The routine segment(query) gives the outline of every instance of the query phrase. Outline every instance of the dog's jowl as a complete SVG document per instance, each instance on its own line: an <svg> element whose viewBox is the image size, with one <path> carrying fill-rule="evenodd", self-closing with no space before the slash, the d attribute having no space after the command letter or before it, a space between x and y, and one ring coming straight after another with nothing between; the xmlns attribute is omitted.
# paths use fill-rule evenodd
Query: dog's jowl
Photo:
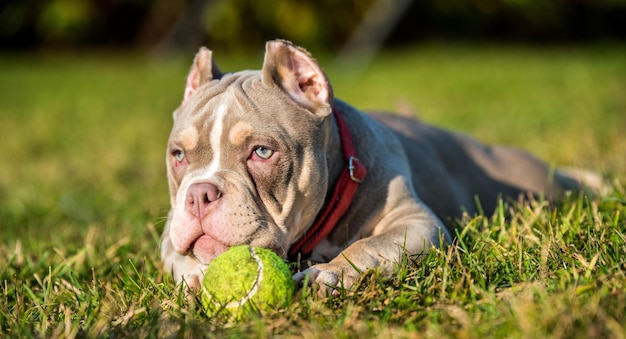
<svg viewBox="0 0 626 339"><path fill-rule="evenodd" d="M476 200L487 210L494 207L499 197L516 199L523 195L557 196L561 191L580 188L578 182L522 151L498 146L486 146L466 136L445 131L414 120L390 114L367 115L335 97L328 79L316 61L304 50L286 41L267 42L262 70L222 74L213 60L211 51L203 47L196 56L188 76L182 103L173 115L174 122L167 148L167 163L171 208L162 237L161 252L165 269L191 289L199 288L205 267L217 256L231 246L242 244L269 248L286 258L301 258L314 264L293 276L301 282L306 275L325 292L332 292L335 285L350 288L364 271L374 268L389 274L403 254L418 255L451 240L456 222L464 212L477 213Z"/></svg>

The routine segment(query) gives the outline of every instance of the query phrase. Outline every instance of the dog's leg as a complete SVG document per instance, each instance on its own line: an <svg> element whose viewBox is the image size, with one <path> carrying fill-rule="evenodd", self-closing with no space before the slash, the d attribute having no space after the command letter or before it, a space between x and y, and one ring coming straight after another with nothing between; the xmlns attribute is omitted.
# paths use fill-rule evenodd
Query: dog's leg
<svg viewBox="0 0 626 339"><path fill-rule="evenodd" d="M302 284L309 275L309 283L320 287L318 294L337 293L339 288L350 289L358 280L363 272L374 269L385 275L392 273L395 265L401 261L404 255L416 259L427 252L433 247L439 247L445 243L452 242L450 234L433 212L411 194L404 180L396 180L391 183L390 190L395 192L388 198L380 217L373 227L363 227L372 230L371 235L356 241L351 244L332 260L327 263L313 265L307 269L294 275L294 280Z"/></svg>
<svg viewBox="0 0 626 339"><path fill-rule="evenodd" d="M378 270L382 275L387 275L393 272L395 264L399 263L404 255L408 255L412 259L418 259L421 255L425 254L433 247L440 247L441 241L449 243L450 239L448 234L434 217L425 215L421 218L399 220L393 227L381 234L358 240L348 247L335 258L328 263L314 265L305 270L294 275L294 279L301 284L309 275L309 282L314 285L319 285L319 294L338 294L338 288L350 289L359 280L361 273L371 269Z"/></svg>

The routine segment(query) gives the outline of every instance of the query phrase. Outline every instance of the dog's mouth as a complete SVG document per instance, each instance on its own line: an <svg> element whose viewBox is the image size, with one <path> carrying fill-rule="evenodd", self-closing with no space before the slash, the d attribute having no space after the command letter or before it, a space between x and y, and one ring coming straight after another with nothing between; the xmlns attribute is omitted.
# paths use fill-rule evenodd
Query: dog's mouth
<svg viewBox="0 0 626 339"><path fill-rule="evenodd" d="M226 245L210 236L205 234L201 236L193 242L190 248L191 253L203 264L208 264L216 257L227 250L230 247Z"/></svg>

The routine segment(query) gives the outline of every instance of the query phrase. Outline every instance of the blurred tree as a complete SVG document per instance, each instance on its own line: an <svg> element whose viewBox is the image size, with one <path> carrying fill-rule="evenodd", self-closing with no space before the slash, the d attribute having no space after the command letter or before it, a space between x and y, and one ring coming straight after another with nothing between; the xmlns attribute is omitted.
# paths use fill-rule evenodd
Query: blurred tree
<svg viewBox="0 0 626 339"><path fill-rule="evenodd" d="M259 46L266 40L274 38L284 38L309 46L337 47L345 40L360 20L371 4L373 0L346 0L342 1L326 0L309 1L293 0L255 1L257 0L203 1L196 0L188 4L178 23L172 27L171 31L159 45L165 48L186 48L195 47L204 40L227 49L245 49L251 46ZM201 37L196 34L193 40L184 36L191 31L198 32L201 27Z"/></svg>
<svg viewBox="0 0 626 339"><path fill-rule="evenodd" d="M44 41L65 40L76 40L81 38L87 33L85 29L89 26L90 12L91 8L89 2L78 0L58 0L48 2L42 6L39 19L37 23L37 31Z"/></svg>
<svg viewBox="0 0 626 339"><path fill-rule="evenodd" d="M518 40L529 41L581 41L603 39L626 39L626 0L341 0L276 0L270 1L242 0L1 0L0 5L0 47L5 48L27 48L65 46L135 46L165 50L195 49L200 43L227 49L242 50L252 47L256 48L266 40L279 37L289 39L312 48L340 49L347 41L364 40L364 33L387 43L404 43L433 38ZM382 26L367 24L374 14L384 17ZM369 12L370 8L403 8L399 10ZM370 29L377 26L381 31Z"/></svg>
<svg viewBox="0 0 626 339"><path fill-rule="evenodd" d="M561 41L579 41L613 39L622 40L626 39L626 0L426 0L424 1L414 1L404 17L391 35L391 43L401 43L434 37L449 37L457 39L490 39L540 42Z"/></svg>

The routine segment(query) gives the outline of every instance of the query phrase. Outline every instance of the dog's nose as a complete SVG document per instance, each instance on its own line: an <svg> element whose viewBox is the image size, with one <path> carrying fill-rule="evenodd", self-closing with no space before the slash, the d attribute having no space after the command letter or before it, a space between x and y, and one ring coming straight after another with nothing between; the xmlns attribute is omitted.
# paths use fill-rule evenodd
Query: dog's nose
<svg viewBox="0 0 626 339"><path fill-rule="evenodd" d="M221 193L215 185L207 183L197 183L190 186L187 193L186 208L189 213L198 218L202 218L208 213L208 209L211 203L217 200L221 197Z"/></svg>

